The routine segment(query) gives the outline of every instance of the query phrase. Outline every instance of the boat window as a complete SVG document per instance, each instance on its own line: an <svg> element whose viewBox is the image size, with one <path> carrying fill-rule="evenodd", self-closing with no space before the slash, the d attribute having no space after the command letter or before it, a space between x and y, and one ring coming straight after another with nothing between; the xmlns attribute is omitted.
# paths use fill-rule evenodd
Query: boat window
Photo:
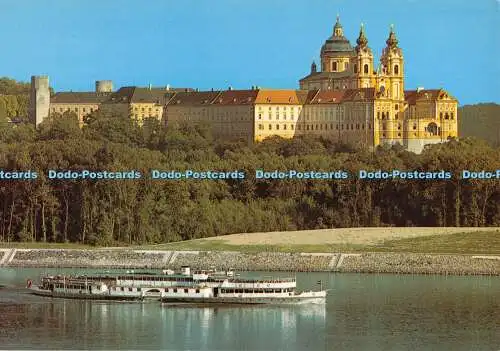
<svg viewBox="0 0 500 351"><path fill-rule="evenodd" d="M177 293L177 289L173 289L173 292L176 293Z"/></svg>
<svg viewBox="0 0 500 351"><path fill-rule="evenodd" d="M132 289L130 286L129 291L133 291L133 287Z"/></svg>
<svg viewBox="0 0 500 351"><path fill-rule="evenodd" d="M200 290L198 289L196 289L196 293L200 293Z"/></svg>
<svg viewBox="0 0 500 351"><path fill-rule="evenodd" d="M184 292L187 293L188 293L188 289L184 289Z"/></svg>

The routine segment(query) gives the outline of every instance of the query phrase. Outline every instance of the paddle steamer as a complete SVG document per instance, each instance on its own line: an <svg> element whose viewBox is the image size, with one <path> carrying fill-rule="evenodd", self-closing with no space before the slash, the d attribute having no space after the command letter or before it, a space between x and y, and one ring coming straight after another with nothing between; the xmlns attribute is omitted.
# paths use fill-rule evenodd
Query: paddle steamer
<svg viewBox="0 0 500 351"><path fill-rule="evenodd" d="M203 282L209 286L218 286L226 279L234 276L234 272L230 271L224 272L217 272L213 270L191 272L190 267L182 267L181 271L177 273L171 270L165 270L159 273L129 271L125 273L108 273L92 275L48 275L41 277L39 285L35 285L28 279L27 286L33 294L52 297L105 300L131 300L160 299L161 295L167 288L180 285L185 286L193 286Z"/></svg>
<svg viewBox="0 0 500 351"><path fill-rule="evenodd" d="M190 267L184 266L179 273L170 270L166 270L160 273L136 272L71 276L62 275L41 277L40 284L34 286L30 279L27 286L33 294L50 297L103 300L160 300L166 303L192 303L205 304L209 303L230 304L283 304L324 303L327 292L321 289L317 291L297 292L295 278L264 279L242 278L235 276L233 271L219 272L212 270L191 272Z"/></svg>

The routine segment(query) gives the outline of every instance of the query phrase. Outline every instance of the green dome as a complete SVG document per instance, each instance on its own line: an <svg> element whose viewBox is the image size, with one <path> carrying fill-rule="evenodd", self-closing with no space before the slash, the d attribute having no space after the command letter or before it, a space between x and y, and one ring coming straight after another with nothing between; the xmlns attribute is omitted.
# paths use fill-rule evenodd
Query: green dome
<svg viewBox="0 0 500 351"><path fill-rule="evenodd" d="M321 51L322 53L339 52L348 52L353 51L353 49L349 41L344 37L337 37L333 36L326 40L324 45L322 46Z"/></svg>
<svg viewBox="0 0 500 351"><path fill-rule="evenodd" d="M353 49L349 41L344 37L343 33L343 29L338 15L337 16L337 20L334 26L333 31L333 35L327 39L321 49L321 53L337 53L335 52L341 53L353 51Z"/></svg>

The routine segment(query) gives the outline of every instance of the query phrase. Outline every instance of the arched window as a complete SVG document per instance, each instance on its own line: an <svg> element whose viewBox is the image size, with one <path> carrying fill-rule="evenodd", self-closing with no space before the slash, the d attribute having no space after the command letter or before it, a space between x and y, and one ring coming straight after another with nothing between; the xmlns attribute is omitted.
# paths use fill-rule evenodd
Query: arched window
<svg viewBox="0 0 500 351"><path fill-rule="evenodd" d="M345 62L344 65L344 69L347 70L348 68L348 62Z"/></svg>
<svg viewBox="0 0 500 351"><path fill-rule="evenodd" d="M367 64L365 64L364 67L364 73L367 74L368 74L369 69L369 65Z"/></svg>
<svg viewBox="0 0 500 351"><path fill-rule="evenodd" d="M332 63L332 71L337 71L337 62L335 61L333 62Z"/></svg>
<svg viewBox="0 0 500 351"><path fill-rule="evenodd" d="M357 73L357 64L354 64L354 73Z"/></svg>
<svg viewBox="0 0 500 351"><path fill-rule="evenodd" d="M435 123L431 122L432 123L429 123L426 129L427 129L427 132L434 136L437 135L438 135L438 127Z"/></svg>
<svg viewBox="0 0 500 351"><path fill-rule="evenodd" d="M397 74L395 75L399 74L399 66L396 64L394 67L394 74Z"/></svg>

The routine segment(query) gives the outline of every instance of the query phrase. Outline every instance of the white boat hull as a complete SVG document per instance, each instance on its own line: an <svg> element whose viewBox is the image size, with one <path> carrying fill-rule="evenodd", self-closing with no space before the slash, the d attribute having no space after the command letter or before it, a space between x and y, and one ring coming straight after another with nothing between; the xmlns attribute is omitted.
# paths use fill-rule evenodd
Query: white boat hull
<svg viewBox="0 0 500 351"><path fill-rule="evenodd" d="M283 305L286 304L325 304L326 298L326 291L321 291L317 292L311 292L288 296L275 296L277 297L269 296L263 297L257 296L253 297L247 296L220 296L200 297L178 296L162 296L161 301L165 303L181 303L204 304L263 304Z"/></svg>
<svg viewBox="0 0 500 351"><path fill-rule="evenodd" d="M130 301L139 301L150 300L159 301L162 294L142 294L138 293L124 294L115 294L111 292L99 293L78 292L62 291L55 291L40 289L37 287L33 287L28 290L33 294L40 296L59 298L73 299L92 300L107 300Z"/></svg>

